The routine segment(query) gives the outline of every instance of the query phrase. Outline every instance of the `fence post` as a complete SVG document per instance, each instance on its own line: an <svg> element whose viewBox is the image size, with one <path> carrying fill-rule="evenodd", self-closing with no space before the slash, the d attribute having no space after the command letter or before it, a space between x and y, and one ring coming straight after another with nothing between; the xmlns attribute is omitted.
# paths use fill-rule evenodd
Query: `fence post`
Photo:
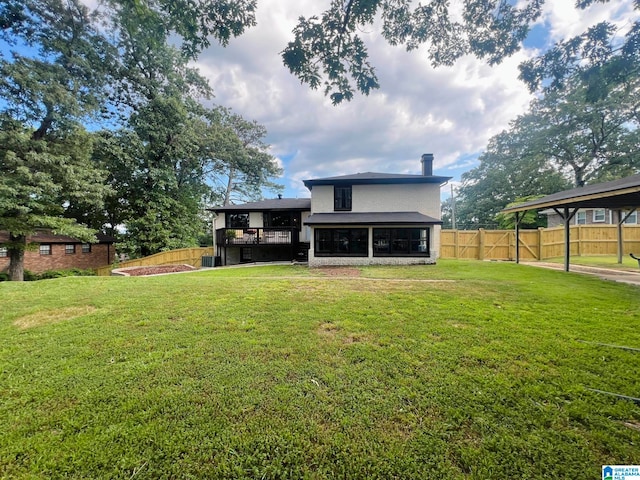
<svg viewBox="0 0 640 480"><path fill-rule="evenodd" d="M459 240L458 229L454 230L454 258L458 259L459 257Z"/></svg>
<svg viewBox="0 0 640 480"><path fill-rule="evenodd" d="M538 230L538 234L537 238L538 244L538 249L537 261L541 261L543 257L543 244L542 246L543 240L543 232L544 228L539 226Z"/></svg>
<svg viewBox="0 0 640 480"><path fill-rule="evenodd" d="M479 228L478 245L478 259L480 260L484 260L484 256L485 234L485 230L481 228L480 230Z"/></svg>

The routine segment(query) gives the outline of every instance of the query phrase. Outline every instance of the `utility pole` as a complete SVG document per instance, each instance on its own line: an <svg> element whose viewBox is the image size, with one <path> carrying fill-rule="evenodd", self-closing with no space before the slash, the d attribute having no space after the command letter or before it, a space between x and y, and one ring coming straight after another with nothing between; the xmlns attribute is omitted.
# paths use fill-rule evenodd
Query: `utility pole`
<svg viewBox="0 0 640 480"><path fill-rule="evenodd" d="M455 217L456 209L456 205L455 201L454 188L453 184L450 185L451 189L451 209L452 229L455 230L456 228L456 215Z"/></svg>

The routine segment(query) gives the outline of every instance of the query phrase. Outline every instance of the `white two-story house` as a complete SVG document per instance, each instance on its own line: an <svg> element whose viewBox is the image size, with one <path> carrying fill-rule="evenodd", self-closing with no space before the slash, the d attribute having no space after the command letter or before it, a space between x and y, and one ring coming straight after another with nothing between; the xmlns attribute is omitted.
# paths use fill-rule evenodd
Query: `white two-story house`
<svg viewBox="0 0 640 480"><path fill-rule="evenodd" d="M216 254L224 265L259 261L292 260L308 261L309 266L386 264L391 265L436 263L440 241L440 187L452 177L433 176L433 154L424 154L422 158L422 175L374 173L361 173L343 176L305 180L304 184L311 191L311 199L293 199L281 198L211 209L218 215L216 221Z"/></svg>
<svg viewBox="0 0 640 480"><path fill-rule="evenodd" d="M422 158L422 175L367 173L308 180L303 182L311 192L311 214L303 223L311 227L310 244L308 260L310 266L387 264L391 265L435 263L439 251L441 221L440 216L440 188L451 177L433 176L433 154L424 154Z"/></svg>

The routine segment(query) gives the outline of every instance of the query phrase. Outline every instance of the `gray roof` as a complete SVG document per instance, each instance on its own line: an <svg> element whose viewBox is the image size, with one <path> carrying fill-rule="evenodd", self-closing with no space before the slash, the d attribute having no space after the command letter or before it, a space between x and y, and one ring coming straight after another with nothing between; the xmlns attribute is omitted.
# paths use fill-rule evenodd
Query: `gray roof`
<svg viewBox="0 0 640 480"><path fill-rule="evenodd" d="M241 211L263 211L286 210L298 210L302 211L311 209L311 198L305 198L300 199L296 198L278 198L252 202L250 202L238 205L231 205L211 208L207 209L214 212Z"/></svg>
<svg viewBox="0 0 640 480"><path fill-rule="evenodd" d="M83 241L70 236L53 234L48 230L38 230L33 234L27 236L27 242L59 244L74 243L86 243ZM102 233L96 233L96 237L99 243L115 243L116 239L113 237ZM5 231L0 231L0 243L9 243L9 232Z"/></svg>
<svg viewBox="0 0 640 480"><path fill-rule="evenodd" d="M524 203L513 207L505 208L503 212L510 213L528 210L557 207L584 208L588 207L617 209L634 208L640 206L640 173L628 177L608 182L600 183L555 193L536 200Z"/></svg>
<svg viewBox="0 0 640 480"><path fill-rule="evenodd" d="M310 189L315 185L336 185L345 184L349 185L364 184L399 184L422 183L434 183L441 184L446 182L453 177L416 175L408 174L394 174L384 173L367 172L348 175L305 180L303 182L306 187Z"/></svg>
<svg viewBox="0 0 640 480"><path fill-rule="evenodd" d="M418 212L367 212L363 213L347 212L337 212L335 213L316 213L309 216L303 223L307 225L392 225L425 225L442 224L442 221Z"/></svg>

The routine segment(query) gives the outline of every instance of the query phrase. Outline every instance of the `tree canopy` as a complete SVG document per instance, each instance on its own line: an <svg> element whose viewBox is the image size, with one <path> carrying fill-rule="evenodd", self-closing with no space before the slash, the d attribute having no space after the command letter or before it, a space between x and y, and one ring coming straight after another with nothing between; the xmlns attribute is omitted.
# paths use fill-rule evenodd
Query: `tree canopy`
<svg viewBox="0 0 640 480"><path fill-rule="evenodd" d="M0 40L11 52L0 55L0 115L2 142L0 150L0 229L9 231L10 278L22 280L23 256L29 234L42 227L85 240L93 239L95 230L109 229L111 234L125 232L121 239L132 254L150 254L161 250L196 244L204 226L202 214L205 199L211 196L206 174L211 165L211 151L221 146L220 138L200 137L200 131L216 127L207 119L199 102L212 93L207 81L189 64L214 38L223 45L255 23L255 0L177 1L105 1L92 10L80 0L7 0L0 5ZM233 130L221 126L216 129L241 151L241 141ZM272 171L254 178L254 189L269 184ZM264 151L262 163L273 158Z"/></svg>
<svg viewBox="0 0 640 480"><path fill-rule="evenodd" d="M480 165L462 175L463 184L459 191L458 206L458 221L468 228L497 225L499 211L519 198L551 194L568 188L615 179L640 172L640 159L637 154L640 143L640 119L637 112L640 107L640 75L628 76L618 82L609 82L607 96L597 98L591 97L589 80L577 73L564 81L563 90L550 90L532 102L528 111L514 120L508 129L493 137L479 159Z"/></svg>
<svg viewBox="0 0 640 480"><path fill-rule="evenodd" d="M201 210L206 198L219 198L224 202L256 198L265 187L278 190L273 180L281 173L266 145L264 128L218 106L208 111L200 106L213 90L192 64L212 41L224 45L256 24L257 0L105 0L92 7L81 0L4 0L0 5L0 43L7 48L0 49L0 121L3 143L0 149L0 228L11 231L10 252L13 278L21 278L21 257L29 233L40 226L88 239L96 229L124 230L139 254L193 243L202 224ZM622 36L608 23L595 24L576 38L564 40L542 56L522 65L520 77L534 89L544 85L548 94L523 117L485 155L486 165L515 161L504 151L515 148L522 156L518 175L539 173L539 178L524 195L559 185L571 171L577 183L636 169L631 152L638 148L637 134L627 127L637 123L637 77L640 24L635 21ZM468 0L453 4L446 0L333 0L324 12L301 17L281 55L286 68L312 88L322 87L334 104L351 99L356 92L367 94L380 86L361 31L376 32L391 44L414 50L423 45L432 66L449 65L468 54L496 64L519 49L532 23L539 18L544 0ZM494 177L497 170L483 167L466 177L468 189ZM587 8L597 0L577 0L579 8ZM615 103L628 105L628 110L612 109ZM570 95L586 100L580 108ZM525 144L538 147L537 157ZM548 123L535 124L538 116ZM516 199L503 193L506 202Z"/></svg>
<svg viewBox="0 0 640 480"><path fill-rule="evenodd" d="M293 32L294 36L282 53L283 62L293 74L313 88L322 86L335 104L351 99L356 91L367 94L380 86L374 68L370 62L365 40L361 32L374 32L380 35L391 45L401 45L411 52L424 44L428 61L434 66L451 65L465 55L473 55L494 65L519 50L533 23L540 17L544 0L526 0L515 2L500 0L466 0L461 3L439 0L416 1L410 0L332 0L329 8L322 13L300 18ZM591 26L582 34L558 43L539 57L522 64L520 77L534 91L543 84L555 89L563 85L564 80L570 76L579 73L590 79L594 91L605 89L608 79L631 75L637 69L640 44L640 22L633 23L625 33L622 41L614 41L620 33L609 22L600 22ZM584 10L596 2L609 4L609 0L576 0L576 6ZM634 0L634 9L640 9L640 2Z"/></svg>

